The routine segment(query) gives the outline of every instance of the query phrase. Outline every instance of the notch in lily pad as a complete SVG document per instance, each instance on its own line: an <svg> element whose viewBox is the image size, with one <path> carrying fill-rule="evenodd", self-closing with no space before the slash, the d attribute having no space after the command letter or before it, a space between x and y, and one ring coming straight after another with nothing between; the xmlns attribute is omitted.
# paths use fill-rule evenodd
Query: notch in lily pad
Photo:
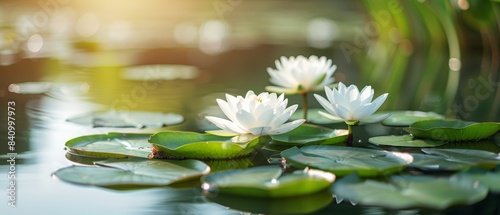
<svg viewBox="0 0 500 215"><path fill-rule="evenodd" d="M339 176L344 176L352 173L356 173L362 176L368 177L389 174L403 170L414 160L411 154L370 149L352 147L320 145L305 146L300 148L294 147L281 152L281 156L286 159L286 162L294 167L301 168L309 167L331 172Z"/></svg>
<svg viewBox="0 0 500 215"><path fill-rule="evenodd" d="M272 140L271 144L287 146L293 146L316 145L327 145L344 143L347 138L348 131L344 129L332 129L314 125L310 124L303 124L293 130L288 132L284 134L276 135L271 135Z"/></svg>
<svg viewBox="0 0 500 215"><path fill-rule="evenodd" d="M194 132L172 131L165 131L163 132L158 132L151 136L149 141L153 146L156 152L155 156L177 159L183 159L187 158L196 159L228 159L245 157L250 155L260 149L271 141L271 137L267 135L263 136L244 135L231 137L223 136L219 136L211 134L202 134Z"/></svg>
<svg viewBox="0 0 500 215"><path fill-rule="evenodd" d="M409 127L405 129L415 137L422 139L429 139L453 142L456 141L475 141L485 139L491 136L500 131L500 123L496 122L482 122L482 123L445 119L435 119L431 120L425 120L419 121L412 123Z"/></svg>
<svg viewBox="0 0 500 215"><path fill-rule="evenodd" d="M265 166L255 167L243 170L232 170L213 173L203 177L202 189L208 194L215 192L225 194L232 195L253 197L276 198L298 196L310 194L318 192L327 188L335 181L335 175L331 173L308 168L290 173L284 173L282 167L275 165L271 166Z"/></svg>
<svg viewBox="0 0 500 215"><path fill-rule="evenodd" d="M66 121L82 125L94 127L118 127L125 128L129 127L138 128L160 128L160 127L176 125L184 122L184 117L181 115L173 113L152 112L142 111L129 111L112 110L108 111L101 111L88 113L81 115L69 118Z"/></svg>
<svg viewBox="0 0 500 215"><path fill-rule="evenodd" d="M111 159L95 162L99 166L71 166L60 169L53 173L54 177L67 182L76 184L97 186L113 188L126 187L143 187L164 186L171 185L187 181L195 180L210 172L210 168L201 161L195 160L169 161L134 158L128 159Z"/></svg>
<svg viewBox="0 0 500 215"><path fill-rule="evenodd" d="M454 205L458 205L462 204L469 205L480 201L486 197L488 193L488 189L484 186L478 185L476 181L465 178L458 179L456 178L440 178L428 176L394 176L390 177L388 183L368 179L363 181L354 174L343 178L335 183L332 188L336 198L345 199L364 205L380 206L393 209L424 208L428 208L442 210ZM379 197L383 192L383 198Z"/></svg>

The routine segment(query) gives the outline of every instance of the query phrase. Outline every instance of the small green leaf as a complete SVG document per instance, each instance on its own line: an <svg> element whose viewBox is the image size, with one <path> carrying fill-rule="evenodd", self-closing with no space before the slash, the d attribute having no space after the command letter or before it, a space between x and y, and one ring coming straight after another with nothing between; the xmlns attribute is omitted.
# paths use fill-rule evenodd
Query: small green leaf
<svg viewBox="0 0 500 215"><path fill-rule="evenodd" d="M313 125L309 124L303 124L291 131L284 134L276 135L271 135L272 140L271 144L280 145L292 146L315 145L326 145L343 143L347 137L347 130L338 129L336 130Z"/></svg>
<svg viewBox="0 0 500 215"><path fill-rule="evenodd" d="M185 118L181 115L172 113L151 112L141 111L109 111L93 112L78 116L72 117L66 120L69 122L72 122L77 124L86 125L94 127L128 127L143 128L147 127L156 128L173 125L179 124L183 122Z"/></svg>
<svg viewBox="0 0 500 215"><path fill-rule="evenodd" d="M454 171L466 169L473 167L481 167L489 169L493 168L500 163L500 155L490 152L480 150L462 149L448 149L424 148L426 149L421 149L426 155L418 154L413 154L414 160L411 166L422 169L431 170L443 170Z"/></svg>
<svg viewBox="0 0 500 215"><path fill-rule="evenodd" d="M148 141L150 134L131 133L119 133L109 132L111 133L83 136L77 137L66 142L66 148L70 153L93 157L106 158L117 158L136 157L147 158L151 151L152 150L151 145Z"/></svg>
<svg viewBox="0 0 500 215"><path fill-rule="evenodd" d="M208 173L210 169L207 165L200 161L194 160L170 161L165 161L135 158L130 159L112 159L96 162L96 164L102 166L72 166L63 168L56 171L53 175L58 178L64 181L77 184L108 187L119 186L164 186L179 182L186 181L198 178Z"/></svg>
<svg viewBox="0 0 500 215"><path fill-rule="evenodd" d="M226 137L209 134L203 134L192 132L170 131L165 131L156 133L150 137L149 142L152 143L155 148L170 157L201 159L225 159L243 157L247 156L269 143L271 139L269 136L247 136Z"/></svg>
<svg viewBox="0 0 500 215"><path fill-rule="evenodd" d="M446 178L441 178L425 176L394 176L389 178L389 183L372 180L361 181L356 175L351 175L336 182L332 188L336 198L344 199L364 205L380 206L393 209L422 208L420 207L443 210L453 205L464 204L472 204L484 199L487 195L487 188L483 186L479 186L472 180L464 179L458 180ZM381 198L380 194L383 194L383 198Z"/></svg>
<svg viewBox="0 0 500 215"><path fill-rule="evenodd" d="M472 141L481 140L489 137L493 135L500 130L500 123L494 122L487 122L479 123L454 120L434 119L436 120L426 120L418 121L410 125L406 130L411 133L414 137L424 139L426 138L429 139L447 141Z"/></svg>
<svg viewBox="0 0 500 215"><path fill-rule="evenodd" d="M203 183L202 188L207 192L217 192L227 194L243 196L264 197L268 197L272 198L298 196L318 192L325 189L331 185L335 179L335 175L325 172L319 170L307 169L289 174L284 174L280 166L260 166L242 170L232 170L219 172L208 175L203 178Z"/></svg>
<svg viewBox="0 0 500 215"><path fill-rule="evenodd" d="M293 166L300 168L309 167L331 172L337 175L342 176L350 174L355 172L362 176L374 176L393 173L403 170L406 166L412 162L413 158L408 154L361 148L339 146L317 145L312 145L300 148L294 147L281 152L281 155Z"/></svg>
<svg viewBox="0 0 500 215"><path fill-rule="evenodd" d="M440 146L446 144L445 142L436 141L424 139L414 139L413 136L409 135L405 135L397 136L391 135L389 136L382 136L372 137L368 139L369 142L376 145L383 146L407 147L435 147Z"/></svg>
<svg viewBox="0 0 500 215"><path fill-rule="evenodd" d="M390 116L382 121L381 123L384 125L389 126L408 126L417 121L427 119L442 119L445 117L442 115L438 114L434 112L409 111L389 111L383 113L390 113Z"/></svg>

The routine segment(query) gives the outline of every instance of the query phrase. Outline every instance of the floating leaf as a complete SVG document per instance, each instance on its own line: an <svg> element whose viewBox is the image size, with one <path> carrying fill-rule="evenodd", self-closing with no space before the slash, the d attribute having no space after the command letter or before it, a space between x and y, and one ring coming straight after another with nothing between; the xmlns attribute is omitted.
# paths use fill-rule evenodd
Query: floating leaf
<svg viewBox="0 0 500 215"><path fill-rule="evenodd" d="M270 144L291 146L308 145L325 145L342 143L346 140L347 136L347 130L340 129L336 129L336 130L313 125L309 124L303 124L291 131L283 134L277 135L273 135L270 137L274 140Z"/></svg>
<svg viewBox="0 0 500 215"><path fill-rule="evenodd" d="M384 125L389 126L408 126L417 121L427 119L442 119L445 117L442 115L438 114L434 112L409 111L390 111L384 113L390 113L390 116L382 121L381 123Z"/></svg>
<svg viewBox="0 0 500 215"><path fill-rule="evenodd" d="M331 119L325 117L319 114L319 110L325 112L325 110L321 108L309 108L307 112L307 122L315 124L328 124L344 122L345 121L335 121ZM290 118L290 120L304 119L303 118L303 113L304 115L303 109L298 109L300 110L295 111Z"/></svg>
<svg viewBox="0 0 500 215"><path fill-rule="evenodd" d="M273 198L297 196L318 192L325 189L331 185L335 179L335 175L331 173L318 170L308 169L301 171L297 171L290 174L283 174L283 169L279 166L262 166L241 170L232 170L219 172L208 175L203 178L203 183L202 188L207 192L216 192L233 195L259 197L268 197Z"/></svg>
<svg viewBox="0 0 500 215"><path fill-rule="evenodd" d="M459 178L466 177L479 182L482 185L488 187L491 192L500 193L500 166L499 166L496 171L490 171L480 168L474 168L458 173L453 176Z"/></svg>
<svg viewBox="0 0 500 215"><path fill-rule="evenodd" d="M151 134L127 133L117 133L109 132L111 133L83 136L77 137L66 142L66 148L70 153L93 157L108 158L117 158L136 157L147 158L152 149L151 144L147 141Z"/></svg>
<svg viewBox="0 0 500 215"><path fill-rule="evenodd" d="M156 133L150 137L149 142L153 144L154 147L164 153L169 157L202 159L224 159L242 157L250 155L250 154L268 144L271 139L269 136L242 136L230 137L218 136L210 134L203 134L192 132L168 131Z"/></svg>
<svg viewBox="0 0 500 215"><path fill-rule="evenodd" d="M232 209L240 211L250 211L254 214L311 214L329 205L333 200L331 192L327 190L324 190L316 193L288 198L259 198L242 196L228 195L219 193L216 195L208 195L208 200Z"/></svg>
<svg viewBox="0 0 500 215"><path fill-rule="evenodd" d="M411 166L422 169L431 170L442 170L455 171L469 168L477 166L489 169L493 168L500 163L500 155L490 152L480 150L462 149L434 149L427 148L422 150L426 155L418 154L413 154L414 160Z"/></svg>
<svg viewBox="0 0 500 215"><path fill-rule="evenodd" d="M452 120L437 119L435 120L426 120L418 121L410 125L410 127L405 129L409 132L416 138L424 138L437 140L450 141L466 141L479 140L487 138L491 136L500 130L500 123L494 122L486 122L480 123Z"/></svg>
<svg viewBox="0 0 500 215"><path fill-rule="evenodd" d="M67 119L67 121L72 122L77 124L86 125L94 127L129 127L142 128L149 127L156 128L173 125L179 124L184 121L184 117L178 114L170 113L153 112L139 111L102 111L100 112L94 112L74 117Z"/></svg>
<svg viewBox="0 0 500 215"><path fill-rule="evenodd" d="M483 186L478 186L475 181L463 178L459 180L447 178L439 178L427 176L396 176L390 177L389 183L370 180L361 181L356 175L351 175L336 182L332 187L333 191L337 198L344 198L360 204L367 205L381 206L393 209L418 208L422 207L442 210L453 205L462 204L472 204L480 201L486 197L488 192L487 188ZM383 198L380 197L383 193Z"/></svg>
<svg viewBox="0 0 500 215"><path fill-rule="evenodd" d="M435 147L440 146L446 144L445 142L429 140L427 139L415 139L413 136L409 135L405 135L397 136L391 135L389 136L382 136L372 137L368 139L369 142L376 145L383 146L409 147Z"/></svg>
<svg viewBox="0 0 500 215"><path fill-rule="evenodd" d="M109 187L118 186L165 186L184 181L192 180L209 173L210 169L207 165L200 161L194 160L170 161L153 160L137 158L129 159L112 159L96 162L97 166L72 166L60 169L52 175L64 181L77 184Z"/></svg>
<svg viewBox="0 0 500 215"><path fill-rule="evenodd" d="M374 176L384 174L388 174L399 171L403 169L412 162L413 158L409 154L361 148L338 146L316 145L311 145L300 148L294 147L281 152L281 155L293 166L300 168L308 167L315 168L334 173L340 176L347 175L355 172L362 176Z"/></svg>

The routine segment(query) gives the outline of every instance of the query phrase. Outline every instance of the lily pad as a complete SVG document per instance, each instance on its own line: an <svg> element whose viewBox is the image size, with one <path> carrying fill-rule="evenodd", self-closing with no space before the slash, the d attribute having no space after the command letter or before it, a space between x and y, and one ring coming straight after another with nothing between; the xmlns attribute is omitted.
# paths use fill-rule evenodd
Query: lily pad
<svg viewBox="0 0 500 215"><path fill-rule="evenodd" d="M331 173L312 169L306 169L302 171L296 171L290 174L284 174L281 166L265 166L255 167L243 170L232 170L219 172L208 175L203 178L202 188L207 192L215 192L232 195L258 197L274 198L298 196L314 193L325 189L331 185L335 179L335 175Z"/></svg>
<svg viewBox="0 0 500 215"><path fill-rule="evenodd" d="M313 145L300 148L294 147L281 152L281 154L292 166L300 168L309 167L331 172L339 176L343 176L353 173L357 173L362 176L374 176L388 174L400 171L412 162L413 159L411 155L403 153L353 147L318 145Z"/></svg>
<svg viewBox="0 0 500 215"><path fill-rule="evenodd" d="M466 141L481 140L489 137L493 135L500 130L500 123L494 122L485 122L481 123L453 120L436 119L434 120L426 120L418 121L410 125L410 127L405 129L409 132L416 138L424 138L436 140L449 141L451 142L456 141Z"/></svg>
<svg viewBox="0 0 500 215"><path fill-rule="evenodd" d="M95 162L98 166L72 166L63 168L56 171L52 176L67 182L84 185L90 185L107 187L122 186L164 186L195 179L209 173L210 169L207 165L200 161L194 160L170 161L153 160L137 158L129 159L111 159L103 161Z"/></svg>
<svg viewBox="0 0 500 215"><path fill-rule="evenodd" d="M240 136L232 137L218 136L210 134L202 134L194 132L168 131L156 133L150 137L149 142L153 144L154 148L167 155L167 157L176 158L211 159L224 159L244 157L249 155L270 142L271 138L268 136Z"/></svg>
<svg viewBox="0 0 500 215"><path fill-rule="evenodd" d="M493 168L500 163L500 155L495 153L480 150L462 149L434 149L427 148L425 149L421 149L425 154L413 154L414 160L410 166L426 170L441 170L456 171L466 169L473 167L480 167L489 169Z"/></svg>
<svg viewBox="0 0 500 215"><path fill-rule="evenodd" d="M389 136L382 136L372 137L368 139L369 142L376 145L383 146L407 147L434 147L441 146L447 143L444 142L425 139L415 139L413 136L409 135L403 135L399 136L391 135Z"/></svg>
<svg viewBox="0 0 500 215"><path fill-rule="evenodd" d="M103 158L119 158L136 157L147 158L152 150L151 144L147 141L151 134L129 133L115 133L111 132L107 134L102 134L82 136L67 141L65 145L69 153L87 156Z"/></svg>
<svg viewBox="0 0 500 215"><path fill-rule="evenodd" d="M66 121L82 125L90 126L95 127L128 127L143 128L148 127L153 128L157 128L179 124L183 122L185 118L181 115L172 113L151 112L141 111L120 111L107 111L93 112L78 116L73 117L66 120Z"/></svg>
<svg viewBox="0 0 500 215"><path fill-rule="evenodd" d="M496 193L500 193L500 166L499 166L496 171L490 171L480 168L474 168L455 174L453 177L459 178L466 177L479 182L482 185L488 187L488 189L492 192Z"/></svg>
<svg viewBox="0 0 500 215"><path fill-rule="evenodd" d="M443 115L433 112L411 111L390 111L384 113L390 113L390 116L382 121L381 123L384 125L389 126L408 126L417 121L423 120L426 119L443 119L444 117Z"/></svg>
<svg viewBox="0 0 500 215"><path fill-rule="evenodd" d="M325 145L343 143L347 139L347 135L348 131L343 129L334 129L326 128L309 124L303 124L291 131L283 134L277 135L271 135L272 140L271 144L291 146L316 145Z"/></svg>
<svg viewBox="0 0 500 215"><path fill-rule="evenodd" d="M451 178L441 178L426 176L394 176L389 178L389 183L386 183L373 180L368 180L362 181L355 175L351 175L340 180L335 183L332 188L336 197L346 199L364 205L380 206L393 209L422 208L428 208L442 210L454 205L465 204L472 204L480 201L487 196L488 190L485 186L478 185L475 181L464 178L459 180ZM379 195L383 193L383 198Z"/></svg>
<svg viewBox="0 0 500 215"><path fill-rule="evenodd" d="M328 124L344 122L345 121L335 121L331 119L325 117L319 114L319 111L325 111L324 109L320 108L309 108L307 112L307 122L315 124ZM303 118L303 113L304 115L303 109L299 109L294 112L290 118L290 120L304 119Z"/></svg>
<svg viewBox="0 0 500 215"><path fill-rule="evenodd" d="M332 203L333 199L331 192L327 190L316 192L316 193L288 198L259 198L242 196L228 195L219 193L216 195L208 195L208 200L224 206L234 210L243 211L250 211L254 214L310 214L323 208L326 207Z"/></svg>

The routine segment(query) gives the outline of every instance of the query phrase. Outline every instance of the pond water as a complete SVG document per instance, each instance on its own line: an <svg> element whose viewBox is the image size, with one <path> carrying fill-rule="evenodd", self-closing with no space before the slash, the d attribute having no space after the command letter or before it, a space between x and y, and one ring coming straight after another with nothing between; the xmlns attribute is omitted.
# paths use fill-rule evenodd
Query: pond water
<svg viewBox="0 0 500 215"><path fill-rule="evenodd" d="M350 4L339 1L315 1L315 5L302 0L281 8L279 3L239 1L231 1L231 10L221 11L206 3L154 3L168 9L174 19L163 25L157 22L168 18L152 6L125 5L123 10L132 13L134 7L150 8L154 15L118 14L122 21L115 21L105 15L107 6L96 6L98 1L64 3L53 1L59 15L52 15L29 1L18 3L0 3L0 15L8 17L9 23L2 23L6 29L15 28L14 17L44 11L63 28L71 16L74 21L68 27L80 35L65 35L56 29L46 26L27 40L19 39L19 48L9 48L8 39L1 39L0 68L1 133L0 162L1 207L2 214L272 214L295 212L317 214L500 214L500 195L491 193L483 200L472 205L456 206L441 211L421 208L402 210L393 210L380 207L354 205L347 201L338 201L328 192L294 199L264 200L241 198L227 198L203 195L199 185L185 188L164 187L133 190L119 190L70 184L52 177L52 173L68 165L84 165L70 158L64 146L67 141L78 136L116 131L123 132L154 132L166 129L202 132L213 128L203 116L221 114L215 101L226 93L240 95L249 90L262 93L270 80L265 68L274 66L274 61L281 56L311 55L326 56L337 64L336 80L361 85L368 84L374 86L376 96L389 91L390 97L381 110L412 110L433 111L448 116L473 121L500 121L499 107L500 99L498 75L498 3L479 3L475 1L455 1L445 4L391 1L408 12L403 14L389 5L362 1ZM68 118L95 111L110 109L129 111L150 111L179 114L185 117L184 123L163 128L116 128L94 127L67 122ZM378 124L355 127L354 146L378 148L368 143L368 137L404 133L401 129L391 128ZM116 35L85 37L94 30L88 26L74 29L81 22L95 22L95 17L85 12L101 17L101 26L114 26ZM15 150L10 150L7 143L8 133L7 121L8 105L15 108ZM275 152L263 151L252 158L253 166L266 165ZM369 34L370 22L376 22L387 13L392 13L389 27L379 20L380 33ZM193 26L205 34L208 42L190 43L189 36ZM289 104L301 104L300 95L289 95ZM182 36L161 38L155 35L177 32ZM170 8L190 10L194 15L183 15ZM478 9L489 7L484 17L476 17ZM314 109L320 107L311 95L308 100ZM345 129L345 124L329 124L324 126ZM267 12L256 12L266 8L275 9L278 15ZM225 39L224 49L218 49L220 37ZM15 208L8 205L11 197L15 197ZM15 192L11 194L9 183L15 183ZM2 30L2 36L8 38L9 30ZM493 141L500 147L498 133ZM351 47L353 52L346 54L345 47ZM410 174L423 174L419 171L408 170ZM320 36L308 36L308 26L311 32ZM304 7L317 12L303 12ZM385 28L391 29L389 33L382 33ZM423 37L411 37L411 32ZM470 10L463 10L466 2ZM485 150L500 151L494 147Z"/></svg>

